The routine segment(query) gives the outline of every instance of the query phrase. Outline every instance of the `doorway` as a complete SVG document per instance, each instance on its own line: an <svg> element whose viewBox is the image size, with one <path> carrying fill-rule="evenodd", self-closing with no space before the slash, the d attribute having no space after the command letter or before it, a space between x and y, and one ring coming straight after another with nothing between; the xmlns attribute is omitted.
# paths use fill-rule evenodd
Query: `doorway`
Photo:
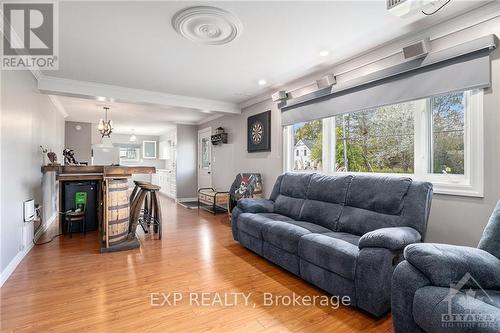
<svg viewBox="0 0 500 333"><path fill-rule="evenodd" d="M198 188L212 188L212 176L211 172L212 152L211 136L212 132L211 127L198 130Z"/></svg>

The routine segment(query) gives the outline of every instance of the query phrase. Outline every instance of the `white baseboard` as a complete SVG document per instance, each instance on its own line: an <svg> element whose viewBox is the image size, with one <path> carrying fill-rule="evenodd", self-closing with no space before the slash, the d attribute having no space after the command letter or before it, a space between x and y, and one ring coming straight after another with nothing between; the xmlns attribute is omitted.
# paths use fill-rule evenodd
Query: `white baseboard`
<svg viewBox="0 0 500 333"><path fill-rule="evenodd" d="M29 244L26 244L25 248L16 255L7 266L1 273L0 280L0 289L24 258L29 252L33 247L34 245L32 241L30 241ZM48 222L41 227L34 237L35 241L43 234L52 223L56 220L57 214L54 214L49 220Z"/></svg>

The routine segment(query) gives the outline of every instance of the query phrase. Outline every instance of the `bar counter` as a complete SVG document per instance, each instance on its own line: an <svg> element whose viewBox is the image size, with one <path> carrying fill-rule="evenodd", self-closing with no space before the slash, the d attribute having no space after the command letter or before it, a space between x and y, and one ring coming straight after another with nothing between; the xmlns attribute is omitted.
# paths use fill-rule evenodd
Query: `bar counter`
<svg viewBox="0 0 500 333"><path fill-rule="evenodd" d="M128 178L135 174L152 174L156 172L155 167L135 166L130 167L126 166L104 166L100 165L90 166L74 166L48 165L41 168L42 173L52 172L56 172L56 180L59 181L59 209L64 206L62 201L65 182L92 181L98 181L97 200L97 205L98 229L100 233L101 247L101 252L110 252L131 249L141 246L135 236L135 230L129 230L129 213L130 215L128 196ZM60 215L59 224L59 228L61 232L64 222Z"/></svg>

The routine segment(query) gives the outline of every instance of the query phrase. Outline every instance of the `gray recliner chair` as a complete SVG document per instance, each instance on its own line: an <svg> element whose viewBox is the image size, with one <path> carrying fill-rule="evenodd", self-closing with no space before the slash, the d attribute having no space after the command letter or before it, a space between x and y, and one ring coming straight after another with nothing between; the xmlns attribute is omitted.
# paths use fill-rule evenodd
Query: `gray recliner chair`
<svg viewBox="0 0 500 333"><path fill-rule="evenodd" d="M439 244L413 244L406 247L404 252L405 260L397 266L393 275L391 299L394 329L396 333L429 332L461 333L466 332L500 332L500 202L499 200L477 248Z"/></svg>

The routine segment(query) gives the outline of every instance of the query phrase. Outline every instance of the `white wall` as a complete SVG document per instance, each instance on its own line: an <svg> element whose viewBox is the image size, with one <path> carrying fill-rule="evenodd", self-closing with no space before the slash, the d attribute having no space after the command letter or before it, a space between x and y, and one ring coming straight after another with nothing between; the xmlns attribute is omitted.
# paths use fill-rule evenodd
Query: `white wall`
<svg viewBox="0 0 500 333"><path fill-rule="evenodd" d="M49 173L42 177L40 168L44 162L39 146L51 148L57 155L61 162L64 139L64 118L57 110L46 95L40 94L37 90L36 81L29 71L1 71L1 78L1 217L0 227L1 259L2 283L31 246L33 237L33 224L24 224L23 219L23 201L33 198L36 203L43 204L43 212L44 224L54 219L57 214L56 200L57 190L54 173Z"/></svg>
<svg viewBox="0 0 500 333"><path fill-rule="evenodd" d="M438 242L472 246L476 246L495 204L500 198L500 131L500 50L496 49L491 55L492 65L492 88L486 91L484 97L484 183L485 181L484 198L476 198L434 194L426 242ZM282 150L282 134L279 111L268 97L263 101L243 109L242 115L228 115L199 126L199 129L210 126L214 128L222 125L229 134L229 144L213 148L213 183L217 188L228 189L237 172L260 172L263 176L264 195L269 196L275 179L283 171ZM347 80L357 75L365 74L402 61L400 55L383 56L392 54L410 41L420 39L426 36L431 36L433 50L443 49L469 40L493 33L500 37L500 16L498 4L493 4L431 28L418 34L405 37L398 41L367 53L338 65L328 71L330 73L340 73L364 64L370 63L338 78ZM272 109L272 151L268 153L250 154L246 153L246 122L249 115L269 110ZM288 90L306 85L322 75L315 74L298 80L282 87ZM295 91L294 96L309 92L314 84ZM254 101L263 100L257 97Z"/></svg>
<svg viewBox="0 0 500 333"><path fill-rule="evenodd" d="M223 127L228 134L228 144L224 144L219 146L213 146L212 151L212 178L213 186L219 190L229 190L230 186L238 173L252 172L261 173L262 177L264 194L269 197L275 180L282 172L282 133L280 112L276 106L271 100L268 100L243 109L241 115L227 115L199 126L199 130L210 126L213 130L219 126ZM270 110L271 110L271 152L247 153L247 117Z"/></svg>

